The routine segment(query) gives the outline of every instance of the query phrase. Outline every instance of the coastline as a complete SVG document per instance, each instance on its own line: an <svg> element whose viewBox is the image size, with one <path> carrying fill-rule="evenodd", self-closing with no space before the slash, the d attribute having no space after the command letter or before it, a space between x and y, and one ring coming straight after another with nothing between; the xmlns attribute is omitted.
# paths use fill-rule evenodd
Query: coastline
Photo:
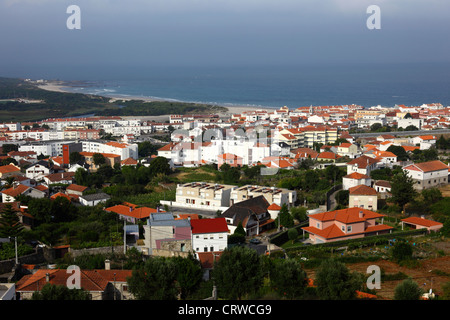
<svg viewBox="0 0 450 320"><path fill-rule="evenodd" d="M244 112L251 111L256 111L260 110L269 112L273 112L276 108L263 107L253 106L235 105L231 106L226 104L216 104L229 110L225 112L220 112L217 114L224 116L229 116L233 114L240 114ZM37 84L38 88L49 91L65 93L74 93L69 88L73 87L64 81L54 81L48 80L43 84ZM110 98L109 102L113 103L120 100L127 101L139 100L147 102L160 101L175 101L172 99L159 99L151 97L141 96L124 96L116 94L103 94L99 95L106 98ZM181 101L180 102L190 103L191 102ZM89 94L92 95L97 95L95 94Z"/></svg>

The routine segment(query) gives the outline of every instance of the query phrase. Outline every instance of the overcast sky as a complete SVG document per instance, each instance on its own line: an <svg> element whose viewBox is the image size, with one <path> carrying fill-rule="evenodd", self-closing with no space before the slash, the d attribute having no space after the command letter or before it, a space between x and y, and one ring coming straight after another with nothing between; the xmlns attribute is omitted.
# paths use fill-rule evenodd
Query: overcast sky
<svg viewBox="0 0 450 320"><path fill-rule="evenodd" d="M450 0L444 0L94 0L0 0L0 76L29 67L51 68L94 65L111 66L163 66L167 65L188 66L212 65L217 66L240 65L290 65L310 63L349 63L450 62ZM70 5L78 5L81 10L81 30L68 30L65 24L70 15L65 12ZM369 30L365 24L370 15L366 11L370 5L378 5L381 10L381 30Z"/></svg>

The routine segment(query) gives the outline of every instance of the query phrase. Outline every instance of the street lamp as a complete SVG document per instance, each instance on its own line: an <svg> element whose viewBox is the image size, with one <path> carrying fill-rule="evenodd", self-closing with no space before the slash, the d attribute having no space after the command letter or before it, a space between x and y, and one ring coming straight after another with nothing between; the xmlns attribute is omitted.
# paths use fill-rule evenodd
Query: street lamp
<svg viewBox="0 0 450 320"><path fill-rule="evenodd" d="M8 237L9 239L14 238L15 240L15 261L16 265L19 264L18 259L17 243L17 237L8 236L10 237Z"/></svg>

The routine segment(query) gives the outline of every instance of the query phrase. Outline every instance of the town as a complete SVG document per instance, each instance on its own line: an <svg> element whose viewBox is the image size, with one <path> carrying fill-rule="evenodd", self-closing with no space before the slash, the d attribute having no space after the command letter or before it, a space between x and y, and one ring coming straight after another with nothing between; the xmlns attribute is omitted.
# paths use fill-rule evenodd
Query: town
<svg viewBox="0 0 450 320"><path fill-rule="evenodd" d="M0 300L50 299L50 287L66 283L69 277L66 267L79 265L82 289L60 292L75 299L110 300L241 299L402 299L399 288L407 286L416 299L450 299L449 251L450 219L448 196L449 192L450 109L437 102L418 106L396 105L392 107L347 105L267 109L256 108L228 114L170 114L160 122L142 117L96 116L45 119L31 122L0 123L2 200L0 214ZM346 284L339 294L323 288L331 286L320 275L331 270L344 272ZM367 289L367 268L370 264L382 267L381 290ZM241 282L231 288L234 259L240 259ZM335 281L343 281L336 272ZM166 269L164 277L158 270Z"/></svg>

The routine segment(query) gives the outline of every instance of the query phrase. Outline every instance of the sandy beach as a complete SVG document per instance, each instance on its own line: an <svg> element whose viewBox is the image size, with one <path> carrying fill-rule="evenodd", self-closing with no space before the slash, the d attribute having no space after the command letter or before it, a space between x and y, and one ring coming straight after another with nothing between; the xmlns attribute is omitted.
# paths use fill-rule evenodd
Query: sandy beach
<svg viewBox="0 0 450 320"><path fill-rule="evenodd" d="M227 116L233 114L240 114L244 112L261 110L269 112L272 112L276 109L270 108L244 106L232 105L234 106L224 105L219 105L228 109L229 111L217 113L220 115ZM69 90L70 86L66 85L66 82L62 81L48 81L43 84L36 85L41 89L57 92L73 93L74 92ZM141 100L146 102L159 101L170 101L172 100L155 99L155 98L139 96L127 96L125 97L118 95L111 94L113 95L101 95L104 97L110 98L109 102L112 103L122 100L122 101Z"/></svg>

